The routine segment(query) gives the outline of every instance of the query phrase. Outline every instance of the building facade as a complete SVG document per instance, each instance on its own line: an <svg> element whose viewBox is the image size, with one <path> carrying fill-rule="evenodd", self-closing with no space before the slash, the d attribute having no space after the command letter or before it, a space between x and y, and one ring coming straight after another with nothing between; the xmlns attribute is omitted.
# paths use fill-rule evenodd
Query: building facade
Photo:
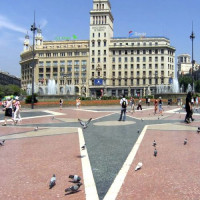
<svg viewBox="0 0 200 200"><path fill-rule="evenodd" d="M17 77L6 72L0 71L0 85L15 85L19 87L21 87L21 79Z"/></svg>
<svg viewBox="0 0 200 200"><path fill-rule="evenodd" d="M93 0L93 8L90 12L90 39L81 41L76 40L64 41L43 41L40 29L36 35L35 58L36 65L34 71L36 90L41 94L48 94L48 86L51 80L55 80L56 94L68 94L67 88L73 88L76 95L90 96L97 97L104 95L111 96L119 96L123 94L130 96L142 96L155 93L157 85L170 85L170 81L175 77L175 48L170 45L170 40L165 37L161 37L133 36L125 38L117 38L113 37L114 33L113 28L114 19L111 10L111 5L109 0ZM32 82L32 48L29 43L29 38L27 34L24 43L24 51L21 55L21 62L22 86L26 91Z"/></svg>

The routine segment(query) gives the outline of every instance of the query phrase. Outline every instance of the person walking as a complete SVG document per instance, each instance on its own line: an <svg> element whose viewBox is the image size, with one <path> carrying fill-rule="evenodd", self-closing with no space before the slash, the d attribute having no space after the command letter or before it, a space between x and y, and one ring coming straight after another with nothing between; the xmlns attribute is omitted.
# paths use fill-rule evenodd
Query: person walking
<svg viewBox="0 0 200 200"><path fill-rule="evenodd" d="M148 99L148 106L150 106L150 101L151 101L149 97Z"/></svg>
<svg viewBox="0 0 200 200"><path fill-rule="evenodd" d="M192 93L193 92L189 91L186 98L186 103L185 107L186 111L185 121L186 123L190 123L191 122L190 119L193 121L195 120L192 118L193 111L192 110L192 105L191 101L193 98L192 97Z"/></svg>
<svg viewBox="0 0 200 200"><path fill-rule="evenodd" d="M60 110L62 110L63 101L64 100L60 98L59 102L60 104Z"/></svg>
<svg viewBox="0 0 200 200"><path fill-rule="evenodd" d="M7 124L7 118L13 119L12 118L12 107L13 109L12 105L12 101L10 97L7 97L6 105L4 109L5 113L4 121L4 125L3 123L2 126L6 126Z"/></svg>
<svg viewBox="0 0 200 200"><path fill-rule="evenodd" d="M163 98L159 97L159 112L163 117L163 110L162 106L163 102L162 104L162 99Z"/></svg>
<svg viewBox="0 0 200 200"><path fill-rule="evenodd" d="M139 97L137 110L140 110L138 109L142 110L142 101Z"/></svg>
<svg viewBox="0 0 200 200"><path fill-rule="evenodd" d="M76 101L76 105L77 109L80 108L81 102L80 98L77 98Z"/></svg>
<svg viewBox="0 0 200 200"><path fill-rule="evenodd" d="M126 110L128 103L127 98L126 100L125 95L123 95L123 97L120 101L121 108L121 112L120 117L118 121L121 121L122 119L122 115L123 117L123 121L127 120L126 119Z"/></svg>
<svg viewBox="0 0 200 200"><path fill-rule="evenodd" d="M133 97L131 97L130 101L131 113L135 112L135 107L134 109L135 103L135 101Z"/></svg>
<svg viewBox="0 0 200 200"><path fill-rule="evenodd" d="M199 97L197 95L195 100L196 104L196 109L198 109L199 101Z"/></svg>
<svg viewBox="0 0 200 200"><path fill-rule="evenodd" d="M21 120L21 115L20 114L21 106L18 95L16 98L15 96L15 102L13 107L15 108L14 111L14 120L13 118L14 121L15 126L19 120L20 122Z"/></svg>
<svg viewBox="0 0 200 200"><path fill-rule="evenodd" d="M154 114L156 114L158 105L158 103L157 99L155 99L154 104Z"/></svg>

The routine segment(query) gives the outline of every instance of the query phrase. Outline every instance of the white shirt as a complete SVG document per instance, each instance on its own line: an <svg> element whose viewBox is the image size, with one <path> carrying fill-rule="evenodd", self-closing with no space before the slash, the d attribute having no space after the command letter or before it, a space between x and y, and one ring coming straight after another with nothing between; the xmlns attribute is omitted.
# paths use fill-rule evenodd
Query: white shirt
<svg viewBox="0 0 200 200"><path fill-rule="evenodd" d="M124 100L125 102L126 100L126 105L128 105L128 102L126 98L122 98L120 101L121 106Z"/></svg>

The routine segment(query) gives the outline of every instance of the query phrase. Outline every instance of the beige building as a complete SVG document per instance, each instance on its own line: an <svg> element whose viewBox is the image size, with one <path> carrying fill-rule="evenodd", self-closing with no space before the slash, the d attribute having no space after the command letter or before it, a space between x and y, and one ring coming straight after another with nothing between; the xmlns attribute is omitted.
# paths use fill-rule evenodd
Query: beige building
<svg viewBox="0 0 200 200"><path fill-rule="evenodd" d="M40 29L36 36L35 58L36 64L34 72L35 80L35 90L41 94L51 94L50 88L57 88L51 93L62 94L72 94L98 97L103 95L112 96L119 96L122 94L129 96L138 95L142 96L155 93L157 85L163 85L168 86L170 81L175 75L175 48L170 45L170 40L165 37L148 37L143 33L138 33L133 36L125 38L117 38L113 37L113 23L114 19L111 12L111 6L109 0L93 0L93 8L90 13L90 40L86 40L80 41L76 40L64 41L43 41ZM32 48L29 44L29 38L27 35L24 42L24 51L21 55L21 63L22 87L26 90L30 90L32 81L31 78Z"/></svg>

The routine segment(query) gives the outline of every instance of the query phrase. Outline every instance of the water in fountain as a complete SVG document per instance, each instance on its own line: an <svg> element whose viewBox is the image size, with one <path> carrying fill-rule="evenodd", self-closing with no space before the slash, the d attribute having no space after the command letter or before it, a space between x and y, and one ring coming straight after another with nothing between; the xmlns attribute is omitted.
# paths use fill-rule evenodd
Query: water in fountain
<svg viewBox="0 0 200 200"><path fill-rule="evenodd" d="M66 85L66 94L70 95L74 95L75 93L75 86L73 85Z"/></svg>
<svg viewBox="0 0 200 200"><path fill-rule="evenodd" d="M190 91L192 91L192 87L189 83L186 91L188 93Z"/></svg>
<svg viewBox="0 0 200 200"><path fill-rule="evenodd" d="M172 83L171 85L162 85L164 84L160 85L156 85L156 90L157 94L170 93L178 93L180 92L178 79L176 78L175 78Z"/></svg>
<svg viewBox="0 0 200 200"><path fill-rule="evenodd" d="M48 95L55 95L56 94L56 90L57 86L55 82L55 80L48 80L48 87L47 85L48 91Z"/></svg>

